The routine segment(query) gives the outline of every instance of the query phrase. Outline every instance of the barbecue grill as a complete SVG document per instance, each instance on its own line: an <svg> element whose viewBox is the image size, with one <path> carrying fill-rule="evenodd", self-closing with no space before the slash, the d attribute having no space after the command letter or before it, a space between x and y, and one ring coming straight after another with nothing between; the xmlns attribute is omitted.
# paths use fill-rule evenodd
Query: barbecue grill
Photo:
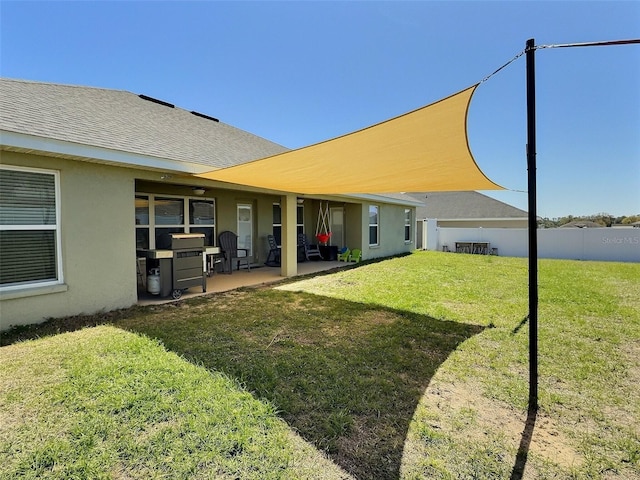
<svg viewBox="0 0 640 480"><path fill-rule="evenodd" d="M204 234L170 234L170 250L150 250L143 252L150 261L148 266L155 267L159 270L160 282L160 296L165 297L170 295L175 299L179 299L182 295L183 291L190 287L201 286L203 292L206 292L206 278L203 266L204 240Z"/></svg>

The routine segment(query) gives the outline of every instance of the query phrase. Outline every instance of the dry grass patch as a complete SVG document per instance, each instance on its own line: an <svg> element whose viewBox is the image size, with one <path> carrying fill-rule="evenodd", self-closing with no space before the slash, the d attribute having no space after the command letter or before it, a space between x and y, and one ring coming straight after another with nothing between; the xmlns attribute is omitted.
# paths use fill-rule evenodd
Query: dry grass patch
<svg viewBox="0 0 640 480"><path fill-rule="evenodd" d="M480 394L482 386L471 383L431 382L416 415L417 420L428 413L431 423L444 435L450 436L455 444L467 442L481 445L491 438L502 437L502 441L508 447L505 451L505 463L510 466L514 465L518 449L527 419L527 411L515 411L512 407L494 399L490 399ZM526 446L532 458L527 466L524 478L535 479L540 477L540 473L536 468L536 463L549 464L556 464L566 471L571 471L580 467L584 460L573 445L571 440L564 435L554 419L540 412L536 417L530 444ZM422 456L427 457L433 455L429 447L425 447ZM416 430L420 431L420 426L416 424Z"/></svg>

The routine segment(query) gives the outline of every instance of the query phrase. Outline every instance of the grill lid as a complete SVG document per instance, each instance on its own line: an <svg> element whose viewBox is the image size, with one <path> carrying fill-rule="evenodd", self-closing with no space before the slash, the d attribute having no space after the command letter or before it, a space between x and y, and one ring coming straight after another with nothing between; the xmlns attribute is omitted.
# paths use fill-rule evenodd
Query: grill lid
<svg viewBox="0 0 640 480"><path fill-rule="evenodd" d="M174 233L170 234L171 240L171 250L182 249L204 249L204 239L205 235L201 233L186 234L182 233Z"/></svg>

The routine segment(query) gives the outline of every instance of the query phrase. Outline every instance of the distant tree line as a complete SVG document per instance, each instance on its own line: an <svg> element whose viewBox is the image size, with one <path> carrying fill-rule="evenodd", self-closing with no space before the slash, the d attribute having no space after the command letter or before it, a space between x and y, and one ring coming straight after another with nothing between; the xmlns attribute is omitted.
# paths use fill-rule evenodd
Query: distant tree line
<svg viewBox="0 0 640 480"><path fill-rule="evenodd" d="M538 223L539 228L555 228L573 222L587 221L596 223L604 227L610 227L615 224L631 224L640 221L640 214L627 216L614 216L607 213L600 213L586 216L576 216L570 215L558 218L548 219L550 218L539 218Z"/></svg>

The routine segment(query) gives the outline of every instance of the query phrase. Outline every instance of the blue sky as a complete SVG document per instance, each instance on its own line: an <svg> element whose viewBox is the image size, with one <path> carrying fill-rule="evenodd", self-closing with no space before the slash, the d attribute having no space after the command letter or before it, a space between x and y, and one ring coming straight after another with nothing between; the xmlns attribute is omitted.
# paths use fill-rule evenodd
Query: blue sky
<svg viewBox="0 0 640 480"><path fill-rule="evenodd" d="M149 95L207 115L294 149L360 129L433 102L475 84L522 51L528 38L534 38L538 45L640 38L640 2L519 1L313 2L159 2L145 1L41 2L1 0L0 5L1 37L0 74L5 77L118 89ZM537 50L536 57L537 111L538 215L550 217L606 212L615 215L640 214L640 45ZM469 117L469 144L479 166L491 179L513 191L484 193L526 210L527 189L525 59L524 55L480 86L473 97Z"/></svg>

